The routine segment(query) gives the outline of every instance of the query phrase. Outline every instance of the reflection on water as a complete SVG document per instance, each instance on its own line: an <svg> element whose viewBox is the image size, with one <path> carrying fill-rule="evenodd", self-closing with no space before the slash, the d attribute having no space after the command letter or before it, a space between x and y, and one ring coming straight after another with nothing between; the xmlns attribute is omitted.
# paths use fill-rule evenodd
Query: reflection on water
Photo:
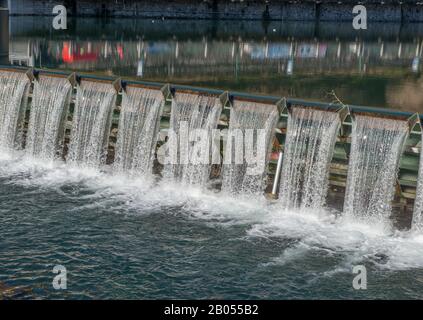
<svg viewBox="0 0 423 320"><path fill-rule="evenodd" d="M98 73L167 82L180 83L267 94L332 101L328 93L333 90L344 103L383 106L412 111L422 111L422 96L423 80L420 75L423 46L423 25L418 24L402 26L395 24L382 24L370 25L368 31L354 31L350 24L283 23L279 22L264 23L259 21L243 22L226 21L150 20L114 19L110 20L82 19L71 20L67 31L56 31L51 28L51 18L11 17L10 58L14 64Z"/></svg>

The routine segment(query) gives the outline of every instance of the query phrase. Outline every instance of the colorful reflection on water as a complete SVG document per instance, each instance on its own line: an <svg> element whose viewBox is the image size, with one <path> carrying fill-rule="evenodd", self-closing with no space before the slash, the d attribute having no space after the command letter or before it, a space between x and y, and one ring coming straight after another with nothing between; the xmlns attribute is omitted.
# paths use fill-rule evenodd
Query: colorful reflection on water
<svg viewBox="0 0 423 320"><path fill-rule="evenodd" d="M369 30L360 32L353 30L349 24L319 23L291 23L250 21L252 22L215 21L115 19L108 20L86 19L75 19L70 21L68 31L52 30L50 18L28 17L12 17L10 23L10 58L13 64L114 75L140 79L187 84L264 94L287 96L326 101L333 101L332 91L345 103L388 107L411 111L423 111L423 81L421 77L421 60L423 48L423 26L419 24L401 26L394 24L381 24L369 25Z"/></svg>

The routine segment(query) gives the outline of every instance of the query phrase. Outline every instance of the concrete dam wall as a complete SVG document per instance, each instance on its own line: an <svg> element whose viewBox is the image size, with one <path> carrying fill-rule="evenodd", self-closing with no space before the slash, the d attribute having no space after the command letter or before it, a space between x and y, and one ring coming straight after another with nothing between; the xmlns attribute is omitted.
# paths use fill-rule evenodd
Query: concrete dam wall
<svg viewBox="0 0 423 320"><path fill-rule="evenodd" d="M282 0L192 0L173 0L169 1L161 0L150 1L146 0L103 0L97 1L78 0L8 0L10 15L52 15L53 6L64 5L68 10L68 14L74 16L132 17L149 18L212 19L276 20L331 21L353 21L353 7L358 4L362 4L367 8L368 21L377 21L414 22L423 21L423 4L417 0L369 0L365 1L349 0L340 1L336 0L319 1L311 0L294 1Z"/></svg>

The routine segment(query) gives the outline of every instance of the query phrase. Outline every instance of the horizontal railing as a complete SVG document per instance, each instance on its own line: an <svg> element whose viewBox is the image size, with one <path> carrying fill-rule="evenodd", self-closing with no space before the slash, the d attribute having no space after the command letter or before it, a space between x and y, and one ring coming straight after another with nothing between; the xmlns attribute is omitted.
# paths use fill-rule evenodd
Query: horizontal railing
<svg viewBox="0 0 423 320"><path fill-rule="evenodd" d="M287 98L285 98L287 104L297 105L301 105L305 107L313 107L328 110L336 110L347 106L352 113L371 113L394 117L409 118L417 113L377 107L353 105L334 103L330 103L291 98ZM186 85L174 84L169 84L172 91L185 90L207 94L220 95L227 91L230 98L248 99L255 102L259 102L275 104L280 101L283 97L275 96L250 94L242 92L230 91L219 89L205 88ZM122 79L122 85L142 85L150 87L161 88L168 83L152 82L148 81L128 80ZM110 81L112 82L120 78L111 76L86 74L82 73L77 73L79 79L106 81ZM72 74L72 72L33 68L35 74L41 74L62 76L66 77ZM0 69L27 71L32 69L26 67L6 65L0 65ZM419 114L418 116L422 122L423 120L423 114Z"/></svg>

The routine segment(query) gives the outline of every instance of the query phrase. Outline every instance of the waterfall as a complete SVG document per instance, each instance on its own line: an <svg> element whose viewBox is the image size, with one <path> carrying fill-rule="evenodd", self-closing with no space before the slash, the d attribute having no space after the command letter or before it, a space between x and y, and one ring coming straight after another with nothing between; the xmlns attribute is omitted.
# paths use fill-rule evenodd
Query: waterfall
<svg viewBox="0 0 423 320"><path fill-rule="evenodd" d="M16 72L0 71L0 149L11 149L15 147L20 147L22 143L23 131L23 121L27 105L28 89L29 91L30 83L29 79L24 73Z"/></svg>
<svg viewBox="0 0 423 320"><path fill-rule="evenodd" d="M71 137L69 146L68 161L72 163L82 163L91 167L97 167L105 161L113 110L116 98L116 92L113 86L109 83L87 81L83 81L78 88L75 106L73 114Z"/></svg>
<svg viewBox="0 0 423 320"><path fill-rule="evenodd" d="M265 187L266 170L271 146L275 128L279 118L277 106L273 105L242 101L235 101L231 110L231 114L229 127L224 156L222 190L232 194L242 193L247 194L262 194Z"/></svg>
<svg viewBox="0 0 423 320"><path fill-rule="evenodd" d="M288 208L312 208L319 209L325 206L328 186L329 168L333 153L337 135L341 124L340 118L336 112L323 111L299 107L293 107L292 112L289 113L287 134L283 159L283 165L280 183L280 201L283 207Z"/></svg>
<svg viewBox="0 0 423 320"><path fill-rule="evenodd" d="M170 124L169 146L168 155L171 159L164 167L163 175L168 178L175 179L187 184L205 185L209 180L211 166L213 130L217 128L218 123L222 108L219 98L215 97L185 93L176 93L172 102L172 106Z"/></svg>
<svg viewBox="0 0 423 320"><path fill-rule="evenodd" d="M63 148L63 142L66 119L72 90L72 86L66 78L52 77L44 76L40 75L38 80L34 81L34 86L33 93L28 131L26 143L26 152L28 155L40 157L47 160L51 160L55 158L56 154L60 155L60 152Z"/></svg>
<svg viewBox="0 0 423 320"><path fill-rule="evenodd" d="M123 93L115 155L114 168L118 171L130 171L142 175L151 173L160 125L160 118L165 101L163 95L160 90L155 90L132 87L128 87Z"/></svg>
<svg viewBox="0 0 423 320"><path fill-rule="evenodd" d="M408 135L408 126L406 121L378 118L358 115L353 119L352 130L352 138L346 194L344 206L344 212L348 217L352 217L372 224L379 223L383 223L390 224L389 219L391 213L392 203L395 193L395 187L399 164L399 159L403 149L404 142Z"/></svg>
<svg viewBox="0 0 423 320"><path fill-rule="evenodd" d="M416 197L414 207L413 217L412 224L412 229L423 231L423 150L421 145L420 156L420 158L419 173L416 192ZM422 138L422 142L423 144L423 140Z"/></svg>

